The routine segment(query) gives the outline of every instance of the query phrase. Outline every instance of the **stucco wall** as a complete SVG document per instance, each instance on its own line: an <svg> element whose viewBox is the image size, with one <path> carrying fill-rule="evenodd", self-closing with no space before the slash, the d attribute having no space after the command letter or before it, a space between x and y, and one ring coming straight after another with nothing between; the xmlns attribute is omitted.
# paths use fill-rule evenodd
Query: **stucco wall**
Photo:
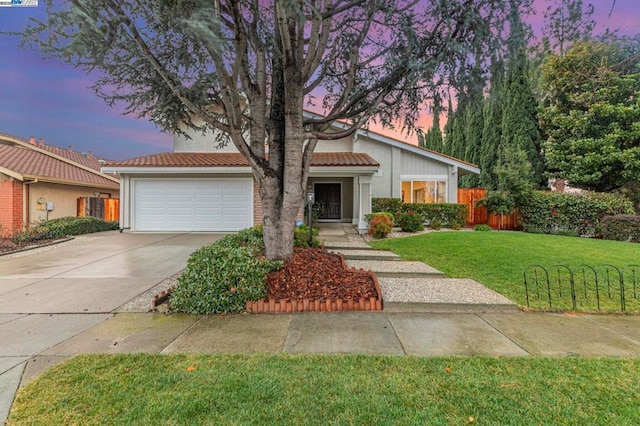
<svg viewBox="0 0 640 426"><path fill-rule="evenodd" d="M316 148L313 152L352 152L353 148L352 138L350 135L349 137L331 141L325 140L321 140L317 142Z"/></svg>
<svg viewBox="0 0 640 426"><path fill-rule="evenodd" d="M203 133L182 127L190 135L190 139L180 134L175 134L173 142L173 152L218 152L222 153L227 152L238 152L238 151L231 141L224 147L219 149L215 147L218 145L214 131L210 130ZM201 120L195 120L196 125L201 125L205 122Z"/></svg>
<svg viewBox="0 0 640 426"><path fill-rule="evenodd" d="M96 192L105 193L111 193L111 198L118 198L119 194L118 189L109 190L98 188L89 188L76 186L46 183L35 183L30 185L29 198L29 222L31 223L68 216L77 216L77 198L82 197L94 197ZM48 212L45 210L46 202L53 202L54 209ZM41 199L42 203L37 203Z"/></svg>

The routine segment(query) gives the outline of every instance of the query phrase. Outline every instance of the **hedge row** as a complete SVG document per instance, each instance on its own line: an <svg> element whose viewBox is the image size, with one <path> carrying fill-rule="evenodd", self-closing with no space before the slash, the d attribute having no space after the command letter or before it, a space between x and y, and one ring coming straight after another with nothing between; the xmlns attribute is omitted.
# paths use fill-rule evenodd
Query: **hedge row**
<svg viewBox="0 0 640 426"><path fill-rule="evenodd" d="M467 211L468 207L464 204L442 203L427 204L417 203L402 203L402 200L397 198L372 198L372 213L383 212L387 212L392 213L395 217L399 213L405 213L412 212L417 216L421 218L424 223L439 222L443 225L454 228L462 228L466 225Z"/></svg>
<svg viewBox="0 0 640 426"><path fill-rule="evenodd" d="M42 222L13 237L14 243L22 243L31 241L61 238L68 236L78 235L118 229L118 221L106 221L93 217L88 216L86 217L64 217Z"/></svg>
<svg viewBox="0 0 640 426"><path fill-rule="evenodd" d="M552 192L534 191L519 207L522 228L526 232L594 237L600 233L600 222L603 217L608 215L633 214L633 204L625 197L617 194L601 193L586 193L572 194Z"/></svg>
<svg viewBox="0 0 640 426"><path fill-rule="evenodd" d="M605 216L601 221L601 234L603 239L629 242L640 243L640 215L619 215L615 216Z"/></svg>

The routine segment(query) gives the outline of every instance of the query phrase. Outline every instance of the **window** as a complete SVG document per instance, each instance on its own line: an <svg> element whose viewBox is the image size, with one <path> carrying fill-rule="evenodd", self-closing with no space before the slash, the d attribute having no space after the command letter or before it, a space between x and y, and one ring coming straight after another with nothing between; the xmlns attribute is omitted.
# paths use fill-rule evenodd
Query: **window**
<svg viewBox="0 0 640 426"><path fill-rule="evenodd" d="M447 198L446 193L446 181L436 180L402 180L402 201L405 203L445 203Z"/></svg>

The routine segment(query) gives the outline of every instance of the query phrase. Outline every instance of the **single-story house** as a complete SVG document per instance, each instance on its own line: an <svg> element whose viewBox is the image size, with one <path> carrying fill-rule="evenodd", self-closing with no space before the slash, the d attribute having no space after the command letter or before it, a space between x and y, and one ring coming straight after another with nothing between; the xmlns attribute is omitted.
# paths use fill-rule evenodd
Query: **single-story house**
<svg viewBox="0 0 640 426"><path fill-rule="evenodd" d="M0 231L4 237L20 231L27 225L45 220L68 216L77 216L77 201L78 197L112 196L117 197L119 190L119 182L118 177L102 173L100 169L106 160L96 157L91 153L83 153L75 151L70 147L66 149L48 145L41 139L37 142L33 136L29 140L0 133Z"/></svg>
<svg viewBox="0 0 640 426"><path fill-rule="evenodd" d="M194 133L188 138L178 134L174 138L172 152L150 155L107 164L102 171L120 175L120 228L136 232L236 231L263 222L260 197L248 163L232 144L220 149L215 148L214 135ZM366 230L365 214L371 213L371 197L400 197L406 202L433 203L457 203L458 178L466 174L480 172L475 165L367 130L359 130L351 136L335 141L319 141L312 160L308 184L315 194L315 200L325 206L319 220L350 223Z"/></svg>

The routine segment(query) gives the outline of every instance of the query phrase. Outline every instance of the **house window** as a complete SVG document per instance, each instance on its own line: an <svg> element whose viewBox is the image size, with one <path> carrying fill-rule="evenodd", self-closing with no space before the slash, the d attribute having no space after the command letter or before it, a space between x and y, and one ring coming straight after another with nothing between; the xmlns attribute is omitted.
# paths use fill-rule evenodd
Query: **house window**
<svg viewBox="0 0 640 426"><path fill-rule="evenodd" d="M402 180L402 201L405 203L445 203L447 198L446 181L438 180Z"/></svg>

